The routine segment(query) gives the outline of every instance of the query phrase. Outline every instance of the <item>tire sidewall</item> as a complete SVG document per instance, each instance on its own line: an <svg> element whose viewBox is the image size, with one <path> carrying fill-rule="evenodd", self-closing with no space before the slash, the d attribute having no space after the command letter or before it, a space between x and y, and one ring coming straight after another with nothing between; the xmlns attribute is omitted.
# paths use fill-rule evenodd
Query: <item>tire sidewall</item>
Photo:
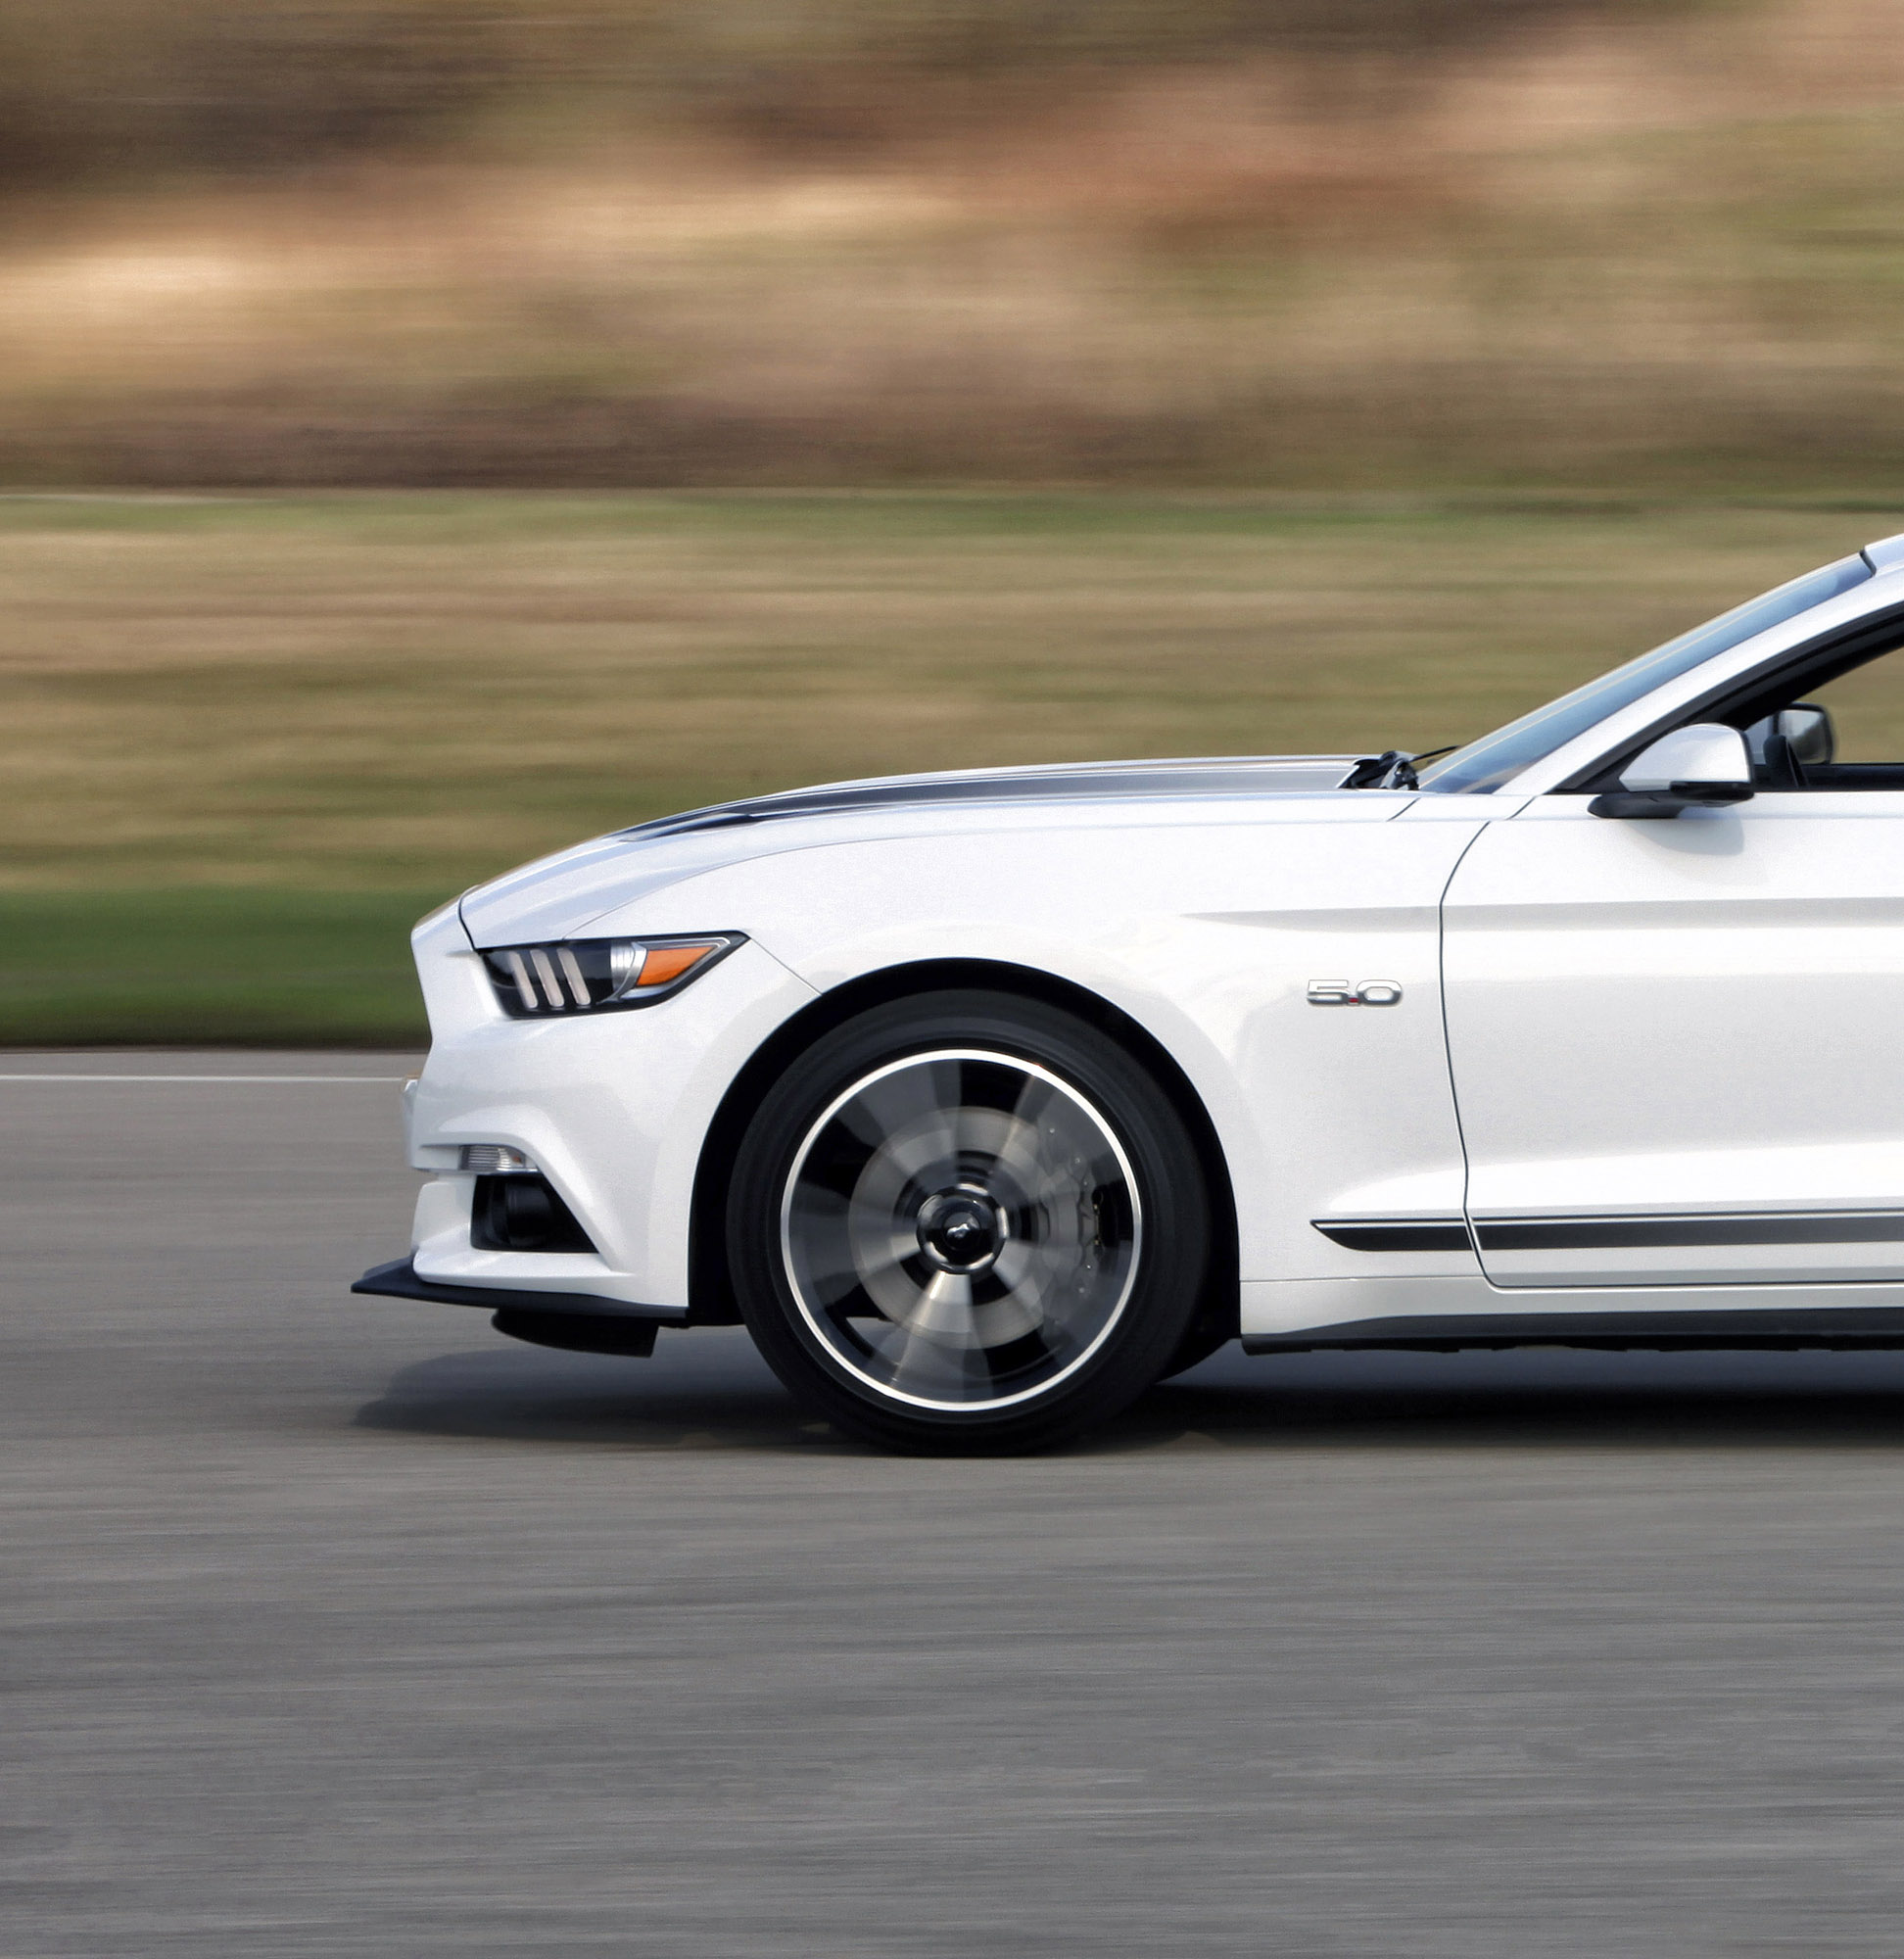
<svg viewBox="0 0 1904 1959"><path fill-rule="evenodd" d="M1085 1022L1043 1003L1001 994L963 990L921 995L872 1009L823 1035L788 1066L760 1101L736 1156L727 1218L729 1262L742 1315L763 1355L788 1388L839 1428L884 1447L919 1453L1003 1453L1051 1446L1117 1412L1163 1375L1196 1313L1209 1252L1209 1207L1199 1161L1182 1120L1152 1076L1117 1042ZM786 1182L815 1121L840 1095L873 1070L917 1053L949 1046L988 1049L1043 1068L1072 1086L1112 1127L1130 1165L1145 1221L1130 1291L1109 1335L1079 1367L1045 1389L1008 1407L970 1410L922 1409L885 1396L848 1371L807 1323L784 1264L780 1218Z"/></svg>

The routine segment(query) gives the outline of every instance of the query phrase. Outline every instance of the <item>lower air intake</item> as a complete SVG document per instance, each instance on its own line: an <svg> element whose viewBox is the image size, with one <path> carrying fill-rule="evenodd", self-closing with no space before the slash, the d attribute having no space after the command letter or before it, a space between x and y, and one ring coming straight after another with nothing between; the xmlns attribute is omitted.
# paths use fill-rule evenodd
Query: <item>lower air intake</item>
<svg viewBox="0 0 1904 1959"><path fill-rule="evenodd" d="M563 1253L595 1253L596 1248L561 1198L542 1175L507 1174L476 1177L471 1222L471 1244L476 1250Z"/></svg>

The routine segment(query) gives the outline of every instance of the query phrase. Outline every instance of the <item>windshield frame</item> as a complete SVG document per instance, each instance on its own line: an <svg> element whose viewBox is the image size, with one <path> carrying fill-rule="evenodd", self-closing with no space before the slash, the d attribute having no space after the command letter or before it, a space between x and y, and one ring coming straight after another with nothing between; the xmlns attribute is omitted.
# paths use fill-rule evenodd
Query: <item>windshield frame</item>
<svg viewBox="0 0 1904 1959"><path fill-rule="evenodd" d="M1434 761L1421 771L1418 788L1423 794L1483 795L1540 793L1563 782L1603 749L1670 708L1678 697L1695 698L1731 670L1745 672L1758 661L1787 651L1819 630L1853 620L1871 609L1879 567L1863 550L1807 572L1718 615ZM1478 777L1472 771L1492 757L1500 758Z"/></svg>

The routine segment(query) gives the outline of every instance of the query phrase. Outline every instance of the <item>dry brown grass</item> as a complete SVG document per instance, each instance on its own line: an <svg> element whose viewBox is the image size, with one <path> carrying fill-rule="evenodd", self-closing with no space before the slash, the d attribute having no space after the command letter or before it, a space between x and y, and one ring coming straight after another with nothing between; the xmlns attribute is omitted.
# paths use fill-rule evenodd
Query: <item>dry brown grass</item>
<svg viewBox="0 0 1904 1959"><path fill-rule="evenodd" d="M782 484L1058 480L1344 487L1465 483L1885 488L1904 479L1904 45L1893 0L1784 0L1768 7L1581 20L1424 68L1404 88L1388 67L1269 58L1162 71L1022 113L976 139L941 130L841 160L793 162L709 137L464 152L458 162L360 163L293 181L19 202L0 247L0 469L16 481L174 484Z"/></svg>
<svg viewBox="0 0 1904 1959"><path fill-rule="evenodd" d="M1600 506L1492 510L1366 502L1331 507L1221 499L894 497L504 498L439 496L205 502L0 501L0 665L10 708L0 739L0 863L14 891L158 884L446 890L608 827L736 793L884 771L1120 755L1424 748L1470 736L1743 596L1898 526L1888 512Z"/></svg>
<svg viewBox="0 0 1904 1959"><path fill-rule="evenodd" d="M1698 0L1095 0L1088 7L1043 0L314 0L314 4L259 6L255 0L0 0L0 190L28 181L95 184L200 169L222 173L308 167L330 157L500 140L542 148L573 127L719 129L771 152L861 152L917 144L922 135L996 129L1053 103L1088 99L1136 70L1273 55L1405 84L1423 66L1543 23L1678 10Z"/></svg>

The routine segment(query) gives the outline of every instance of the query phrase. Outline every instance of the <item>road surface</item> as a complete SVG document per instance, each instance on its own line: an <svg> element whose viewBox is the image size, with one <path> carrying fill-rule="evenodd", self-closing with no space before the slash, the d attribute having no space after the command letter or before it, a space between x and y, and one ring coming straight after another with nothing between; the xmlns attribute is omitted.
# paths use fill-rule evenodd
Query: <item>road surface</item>
<svg viewBox="0 0 1904 1959"><path fill-rule="evenodd" d="M1904 1360L1887 1357L1219 1357L1087 1446L1049 1459L964 1463L882 1459L803 1419L736 1332L664 1333L651 1362L562 1356L506 1342L475 1312L351 1298L350 1277L404 1249L413 1179L399 1162L395 1087L375 1079L238 1080L253 1075L400 1076L402 1056L0 1056L5 1205L0 1950L9 1955L571 1954L914 1956L1237 1953L1343 1959L1897 1954L1904 1941Z"/></svg>

